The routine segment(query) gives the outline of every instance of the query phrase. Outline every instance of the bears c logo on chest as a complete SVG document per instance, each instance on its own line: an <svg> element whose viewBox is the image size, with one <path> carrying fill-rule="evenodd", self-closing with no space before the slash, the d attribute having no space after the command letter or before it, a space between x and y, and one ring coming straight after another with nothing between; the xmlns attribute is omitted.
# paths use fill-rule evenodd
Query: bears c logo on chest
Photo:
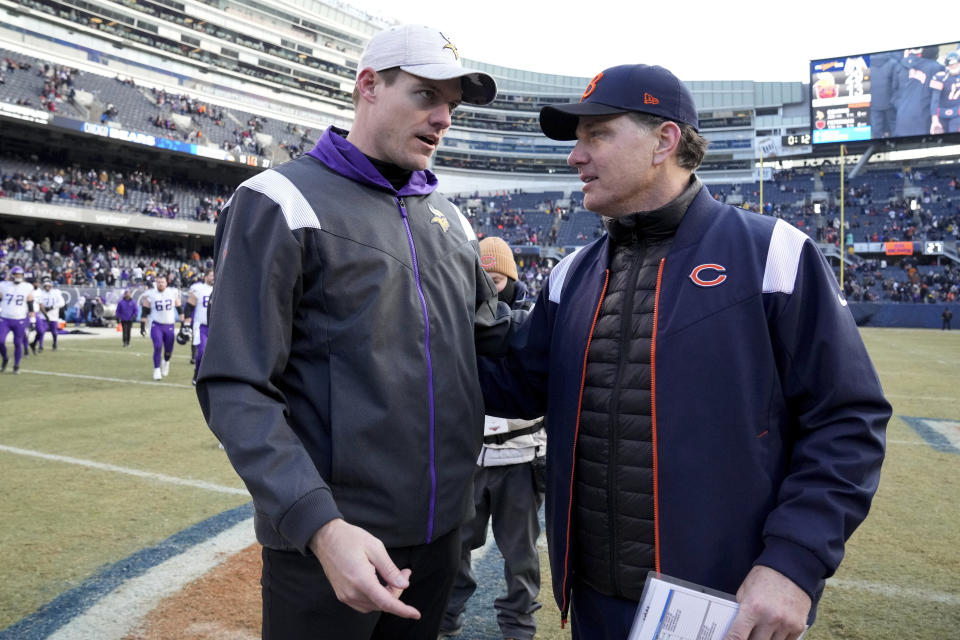
<svg viewBox="0 0 960 640"><path fill-rule="evenodd" d="M711 263L697 265L689 275L690 279L697 285L703 287L711 287L716 286L724 282L728 278L725 274L726 268L720 265Z"/></svg>

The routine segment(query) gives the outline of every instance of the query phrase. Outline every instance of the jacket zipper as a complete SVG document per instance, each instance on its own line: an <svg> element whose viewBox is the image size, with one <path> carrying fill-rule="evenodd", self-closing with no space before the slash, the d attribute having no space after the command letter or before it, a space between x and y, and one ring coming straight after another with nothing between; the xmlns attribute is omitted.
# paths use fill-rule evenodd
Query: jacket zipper
<svg viewBox="0 0 960 640"><path fill-rule="evenodd" d="M573 498L576 446L579 431L583 392L585 383L586 365L592 338L609 283L609 269L606 269L604 282L588 336L587 344L584 353L575 428L572 454L573 462L570 478L568 508L566 520L566 531L564 547L564 559L562 589L563 602L561 608L561 628L565 628L570 606L570 592L573 586L569 584L570 572L569 562L570 556L570 536Z"/></svg>
<svg viewBox="0 0 960 640"><path fill-rule="evenodd" d="M655 554L655 569L658 575L661 571L660 551L659 488L658 474L659 476L657 438L656 367L656 346L659 318L659 303L663 272L665 264L665 258L661 258L657 276L654 303L654 309L653 326L651 342L650 366L651 376L651 413L652 435L653 469L654 528Z"/></svg>
<svg viewBox="0 0 960 640"><path fill-rule="evenodd" d="M436 503L437 483L437 475L435 455L435 405L432 362L432 356L430 346L430 326L427 306L423 290L416 249L410 226L404 200L397 195L396 199L407 237L412 259L412 263L420 302L423 314L425 333L425 350L428 378L429 428L429 462L431 489L430 491L426 543L432 542Z"/></svg>
<svg viewBox="0 0 960 640"><path fill-rule="evenodd" d="M618 546L617 521L617 506L616 473L619 430L619 402L622 379L632 334L633 302L637 279L644 253L636 256L629 267L622 306L618 368L611 400L609 423L607 484L609 529L611 583L615 594L619 591L617 566Z"/></svg>

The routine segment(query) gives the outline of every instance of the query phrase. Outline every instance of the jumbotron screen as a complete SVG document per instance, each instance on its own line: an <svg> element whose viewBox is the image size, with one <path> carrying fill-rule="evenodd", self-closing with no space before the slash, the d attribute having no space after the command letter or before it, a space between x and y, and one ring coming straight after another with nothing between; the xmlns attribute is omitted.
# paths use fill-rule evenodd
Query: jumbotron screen
<svg viewBox="0 0 960 640"><path fill-rule="evenodd" d="M837 143L960 133L960 41L898 50L814 60L810 62L811 120L811 138L813 143Z"/></svg>

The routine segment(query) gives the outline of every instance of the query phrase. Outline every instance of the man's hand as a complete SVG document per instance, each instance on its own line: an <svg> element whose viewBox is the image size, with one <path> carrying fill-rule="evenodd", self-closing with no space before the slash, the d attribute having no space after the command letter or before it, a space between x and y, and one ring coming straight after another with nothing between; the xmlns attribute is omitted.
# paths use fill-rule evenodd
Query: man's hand
<svg viewBox="0 0 960 640"><path fill-rule="evenodd" d="M795 640L804 630L811 605L810 597L792 581L782 574L766 566L758 565L753 567L739 588L736 595L740 608L726 635L724 640Z"/></svg>
<svg viewBox="0 0 960 640"><path fill-rule="evenodd" d="M310 540L309 547L320 562L339 600L356 610L365 613L378 610L405 618L420 619L420 611L400 601L399 596L409 585L410 569L401 570L393 563L381 541L361 528L351 525L339 518L329 522L318 530ZM387 586L381 584L378 573Z"/></svg>
<svg viewBox="0 0 960 640"><path fill-rule="evenodd" d="M140 325L140 334L142 338L146 335L145 324L146 323L141 322Z"/></svg>

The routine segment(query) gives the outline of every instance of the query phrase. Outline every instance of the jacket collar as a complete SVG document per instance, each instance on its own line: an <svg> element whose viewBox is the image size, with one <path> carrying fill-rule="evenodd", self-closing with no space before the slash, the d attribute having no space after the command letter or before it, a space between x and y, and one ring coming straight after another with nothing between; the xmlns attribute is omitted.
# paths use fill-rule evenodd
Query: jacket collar
<svg viewBox="0 0 960 640"><path fill-rule="evenodd" d="M351 180L374 187L398 196L427 195L436 189L438 182L436 176L428 170L414 171L406 185L397 190L378 172L366 156L346 139L348 131L330 126L322 135L313 149L307 153L320 161L333 171Z"/></svg>
<svg viewBox="0 0 960 640"><path fill-rule="evenodd" d="M668 237L674 235L687 210L700 190L702 185L694 173L684 191L670 202L655 210L636 212L620 218L603 218L603 224L614 244L631 244L645 238L650 239Z"/></svg>

